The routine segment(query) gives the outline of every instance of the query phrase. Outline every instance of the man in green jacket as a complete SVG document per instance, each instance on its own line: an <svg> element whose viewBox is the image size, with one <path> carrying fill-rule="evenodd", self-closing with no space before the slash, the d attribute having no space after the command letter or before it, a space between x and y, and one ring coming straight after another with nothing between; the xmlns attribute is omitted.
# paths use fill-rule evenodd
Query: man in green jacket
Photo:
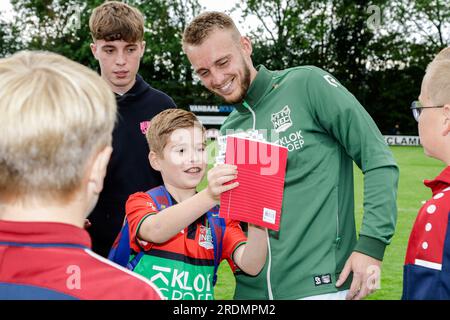
<svg viewBox="0 0 450 320"><path fill-rule="evenodd" d="M287 147L289 151L280 232L269 231L268 242L269 251L265 267L260 274L254 277L237 272L235 299L362 299L379 287L380 268L386 246L390 243L394 232L397 212L396 201L398 178L398 168L389 149L374 122L352 94L345 89L334 77L317 67L305 66L278 71L271 71L262 66L255 68L251 60L252 46L248 38L241 36L232 20L226 14L215 12L205 12L194 19L186 29L183 36L183 49L204 86L227 102L235 105L236 109L225 122L221 130L223 134L232 129L253 129L265 131L268 140ZM364 215L358 239L356 235L354 211L353 160L364 173Z"/></svg>

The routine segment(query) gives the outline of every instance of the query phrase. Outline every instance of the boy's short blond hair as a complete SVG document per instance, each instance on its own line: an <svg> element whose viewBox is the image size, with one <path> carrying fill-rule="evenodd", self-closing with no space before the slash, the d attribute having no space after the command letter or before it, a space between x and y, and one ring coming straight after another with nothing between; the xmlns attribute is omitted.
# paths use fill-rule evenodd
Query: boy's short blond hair
<svg viewBox="0 0 450 320"><path fill-rule="evenodd" d="M186 51L185 49L187 45L191 45L196 46L201 45L211 34L213 32L217 30L229 30L232 34L234 39L237 41L239 40L241 35L234 22L229 16L221 12L210 11L212 12L205 12L195 17L193 21L186 27L184 31L182 40L183 46L183 50Z"/></svg>
<svg viewBox="0 0 450 320"><path fill-rule="evenodd" d="M176 109L167 109L161 112L153 118L150 122L146 135L150 150L162 157L164 148L167 144L172 133L173 132L178 129L184 129L194 127L200 128L204 133L205 129L193 113L182 109Z"/></svg>
<svg viewBox="0 0 450 320"><path fill-rule="evenodd" d="M450 59L437 59L430 63L427 68L426 73L423 80L426 92L433 105L441 105L450 104Z"/></svg>
<svg viewBox="0 0 450 320"><path fill-rule="evenodd" d="M144 35L144 19L142 13L136 8L124 3L116 1L110 1L103 4L94 9L90 17L89 26L93 40L102 40L109 41L122 40L130 43L134 43L139 41L143 41Z"/></svg>
<svg viewBox="0 0 450 320"><path fill-rule="evenodd" d="M0 60L0 195L7 197L35 196L42 198L59 198L70 199L71 193L80 187L88 162L101 148L111 144L112 135L117 109L114 96L107 84L92 70L57 54L46 52L32 52L24 51Z"/></svg>

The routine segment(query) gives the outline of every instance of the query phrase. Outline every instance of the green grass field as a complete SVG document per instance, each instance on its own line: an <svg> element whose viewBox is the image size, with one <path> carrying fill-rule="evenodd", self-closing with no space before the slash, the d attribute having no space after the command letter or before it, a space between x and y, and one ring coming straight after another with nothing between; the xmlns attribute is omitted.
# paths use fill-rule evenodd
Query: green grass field
<svg viewBox="0 0 450 320"><path fill-rule="evenodd" d="M396 231L391 244L387 247L382 267L382 273L381 288L375 293L367 298L371 300L396 300L401 298L402 289L403 265L406 248L410 232L419 208L422 206L421 202L430 198L431 194L430 190L422 184L424 179L432 179L438 175L445 165L439 161L424 156L422 147L392 147L395 158L400 168L400 174L397 205L398 203L398 215ZM215 288L215 298L226 300L232 299L234 291L235 283L234 277L227 263L223 262L219 269L218 282ZM362 217L363 203L363 175L355 165L354 171L355 175L355 204L357 228L360 226Z"/></svg>

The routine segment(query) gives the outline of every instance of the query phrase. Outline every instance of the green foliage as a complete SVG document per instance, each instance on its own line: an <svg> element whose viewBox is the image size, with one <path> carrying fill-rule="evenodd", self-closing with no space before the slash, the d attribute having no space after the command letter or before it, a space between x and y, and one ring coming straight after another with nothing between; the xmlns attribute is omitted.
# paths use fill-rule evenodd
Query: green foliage
<svg viewBox="0 0 450 320"><path fill-rule="evenodd" d="M146 46L146 52L141 64L140 73L152 86L169 94L174 100L179 107L187 109L190 104L210 104L219 103L218 99L208 92L201 86L200 82L193 79L193 72L190 64L186 56L182 50L182 34L185 28L192 19L197 15L202 12L202 8L199 4L197 0L156 0L148 1L136 0L127 3L134 5L140 9L146 20L146 32L145 36Z"/></svg>
<svg viewBox="0 0 450 320"><path fill-rule="evenodd" d="M403 134L417 134L416 124L409 113L409 104L419 96L420 85L426 66L438 51L450 43L450 38L443 32L450 27L450 8L443 0L429 1L389 0L349 0L339 1L283 0L247 1L241 0L235 9L242 11L243 22L249 15L256 16L261 23L251 34L254 45L254 61L258 64L264 64L270 69L282 69L299 65L312 64L331 72L354 94L376 121L383 133L387 133L398 122ZM373 19L378 24L372 25Z"/></svg>
<svg viewBox="0 0 450 320"><path fill-rule="evenodd" d="M46 50L55 52L64 55L85 65L95 68L96 64L89 47L91 41L88 24L89 18L92 8L103 2L100 0L91 0L87 1L75 0L11 0L16 13L16 18L13 26L22 31L18 39L22 47L31 50Z"/></svg>
<svg viewBox="0 0 450 320"><path fill-rule="evenodd" d="M144 16L146 21L145 30L146 52L141 62L140 74L153 86L171 95L179 107L187 108L189 104L215 102L219 101L203 89L199 83L193 80L191 67L181 48L181 38L184 28L194 16L200 13L202 9L196 0L162 0L144 1L136 0L127 2L139 8ZM90 48L91 38L88 24L93 8L101 4L104 0L90 0L86 1L76 0L11 0L16 14L15 22L9 23L0 19L0 55L5 56L21 49L38 50L46 50L59 53L94 69L98 70L98 64L91 52ZM14 38L15 44L11 43L10 38Z"/></svg>
<svg viewBox="0 0 450 320"><path fill-rule="evenodd" d="M198 99L197 97L204 91L199 84L193 84L191 67L186 57L182 51L181 43L182 35L184 29L193 17L201 12L201 8L197 1L153 0L150 6L148 1L135 1L134 3L142 12L146 19L146 53L143 59L140 74L155 87L170 94L174 99L178 106L186 108Z"/></svg>
<svg viewBox="0 0 450 320"><path fill-rule="evenodd" d="M387 133L397 122L404 134L417 134L416 125L409 113L410 102L416 99L419 93L421 80L427 65L438 51L450 43L450 8L446 0L282 0L240 0L233 10L241 13L241 22L248 25L249 17L255 18L259 23L251 28L249 34L253 43L253 58L255 65L264 64L270 69L280 69L300 65L315 65L332 73L355 95L374 118L383 133ZM140 72L151 85L168 93L180 107L187 108L189 104L216 104L221 102L217 97L207 92L193 76L191 67L181 48L182 33L187 24L203 9L196 0L128 0L127 2L138 7L146 17L146 53L141 64ZM88 21L93 8L101 4L104 0L11 0L16 14L14 21L10 22L0 15L0 57L22 49L52 50L97 70L99 65L92 56L89 46L91 39L89 34Z"/></svg>
<svg viewBox="0 0 450 320"><path fill-rule="evenodd" d="M6 56L18 50L22 49L21 45L16 41L19 36L19 32L17 28L0 19L0 57Z"/></svg>

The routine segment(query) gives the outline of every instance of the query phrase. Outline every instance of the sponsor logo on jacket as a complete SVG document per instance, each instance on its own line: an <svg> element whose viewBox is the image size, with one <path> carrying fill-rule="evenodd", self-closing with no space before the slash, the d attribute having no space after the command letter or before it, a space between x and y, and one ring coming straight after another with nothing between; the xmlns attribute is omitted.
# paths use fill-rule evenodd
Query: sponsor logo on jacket
<svg viewBox="0 0 450 320"><path fill-rule="evenodd" d="M207 272L202 273L194 270L194 266L191 271L187 265L186 269L182 270L165 266L153 265L151 273L154 274L149 277L151 281L155 283L166 298L170 300L213 300L213 295L211 274Z"/></svg>
<svg viewBox="0 0 450 320"><path fill-rule="evenodd" d="M305 142L304 138L302 134L302 129L294 132L289 133L285 133L285 136L280 136L274 143L282 146L287 147L289 152L302 149ZM271 115L271 120L274 127L275 132L278 134L285 131L290 128L293 124L290 114L291 113L290 109L287 104L282 110L278 112Z"/></svg>

